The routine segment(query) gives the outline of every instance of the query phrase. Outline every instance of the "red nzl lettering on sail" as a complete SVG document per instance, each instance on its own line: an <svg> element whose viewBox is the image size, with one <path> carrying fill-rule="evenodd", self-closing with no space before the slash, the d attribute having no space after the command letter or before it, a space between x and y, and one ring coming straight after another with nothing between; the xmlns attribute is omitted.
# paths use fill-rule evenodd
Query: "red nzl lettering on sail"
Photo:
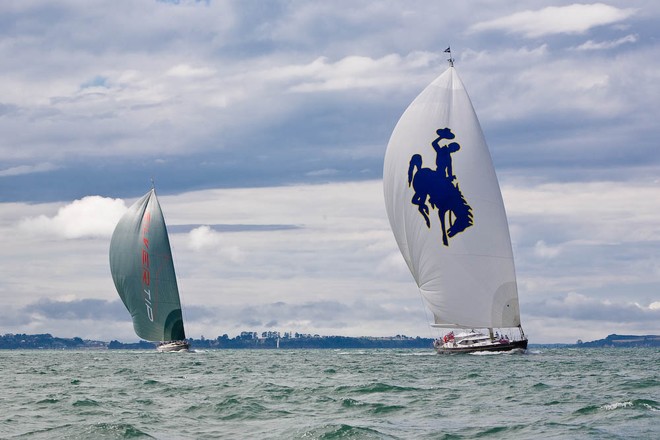
<svg viewBox="0 0 660 440"><path fill-rule="evenodd" d="M149 245L149 241L147 235L149 231L151 216L149 212L146 212L143 218L142 225L142 233L141 240L142 244L141 251L142 273L142 280L143 296L145 303L148 319L152 322L154 320L150 287L150 266Z"/></svg>

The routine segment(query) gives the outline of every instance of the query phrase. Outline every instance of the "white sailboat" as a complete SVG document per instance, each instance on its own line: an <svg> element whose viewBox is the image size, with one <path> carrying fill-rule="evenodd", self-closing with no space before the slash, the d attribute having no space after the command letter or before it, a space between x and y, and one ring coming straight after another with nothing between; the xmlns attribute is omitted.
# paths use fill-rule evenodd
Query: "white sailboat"
<svg viewBox="0 0 660 440"><path fill-rule="evenodd" d="M433 315L432 327L444 328L451 331L435 341L434 346L439 353L522 350L527 348L527 338L522 330L512 248L503 200L489 151L472 104L454 66L450 53L450 67L423 90L404 112L393 131L385 155L383 179L386 208L391 227L400 250L418 286L425 304Z"/></svg>
<svg viewBox="0 0 660 440"><path fill-rule="evenodd" d="M185 335L179 294L166 225L154 187L149 192L132 205L117 224L111 239L109 254L111 272L118 294L131 315L136 334L146 340L159 343L156 350L163 352L178 351L186 351L190 348Z"/></svg>

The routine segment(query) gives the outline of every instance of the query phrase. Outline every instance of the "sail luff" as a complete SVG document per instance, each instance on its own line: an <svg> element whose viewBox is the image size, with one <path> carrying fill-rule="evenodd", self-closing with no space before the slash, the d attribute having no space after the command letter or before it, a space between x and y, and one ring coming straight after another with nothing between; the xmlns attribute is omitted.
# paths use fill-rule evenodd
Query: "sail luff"
<svg viewBox="0 0 660 440"><path fill-rule="evenodd" d="M435 324L453 327L514 327L520 324L517 290L506 214L491 158L477 118L465 89L454 68L450 67L420 93L405 111L395 127L387 148L383 174L386 209L398 245L427 305L435 317Z"/></svg>
<svg viewBox="0 0 660 440"><path fill-rule="evenodd" d="M115 228L110 245L110 265L114 283L120 297L131 314L136 334L142 338L151 341L165 341L185 339L180 301L167 230L161 209L153 188L128 209Z"/></svg>

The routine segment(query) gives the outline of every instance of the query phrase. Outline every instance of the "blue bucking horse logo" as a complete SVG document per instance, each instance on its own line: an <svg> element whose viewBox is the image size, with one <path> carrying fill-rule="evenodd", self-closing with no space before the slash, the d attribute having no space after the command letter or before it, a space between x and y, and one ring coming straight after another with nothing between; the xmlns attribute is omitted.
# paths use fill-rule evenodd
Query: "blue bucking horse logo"
<svg viewBox="0 0 660 440"><path fill-rule="evenodd" d="M448 239L463 231L473 225L472 208L468 205L459 188L457 178L453 172L451 154L460 151L460 146L456 141L440 147L440 142L445 139L450 140L456 138L449 127L436 130L438 137L431 144L437 155L436 160L436 171L429 168L422 168L422 155L414 154L411 158L408 171L408 183L415 191L411 201L414 205L418 205L418 210L425 220L427 227L431 227L429 217L429 208L426 203L427 197L432 209L437 209L442 230L443 245L449 246ZM445 228L448 220L449 227Z"/></svg>

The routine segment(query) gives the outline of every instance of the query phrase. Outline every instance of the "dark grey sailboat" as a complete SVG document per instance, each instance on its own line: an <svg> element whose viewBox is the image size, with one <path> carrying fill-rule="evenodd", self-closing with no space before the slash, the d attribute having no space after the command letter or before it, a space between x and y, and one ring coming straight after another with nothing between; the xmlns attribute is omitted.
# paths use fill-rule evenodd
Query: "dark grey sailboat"
<svg viewBox="0 0 660 440"><path fill-rule="evenodd" d="M111 271L114 283L121 299L131 315L136 334L147 341L159 342L158 351L180 351L190 349L185 334L179 294L167 230L163 215L154 188L130 207L118 223L112 236L109 254Z"/></svg>

